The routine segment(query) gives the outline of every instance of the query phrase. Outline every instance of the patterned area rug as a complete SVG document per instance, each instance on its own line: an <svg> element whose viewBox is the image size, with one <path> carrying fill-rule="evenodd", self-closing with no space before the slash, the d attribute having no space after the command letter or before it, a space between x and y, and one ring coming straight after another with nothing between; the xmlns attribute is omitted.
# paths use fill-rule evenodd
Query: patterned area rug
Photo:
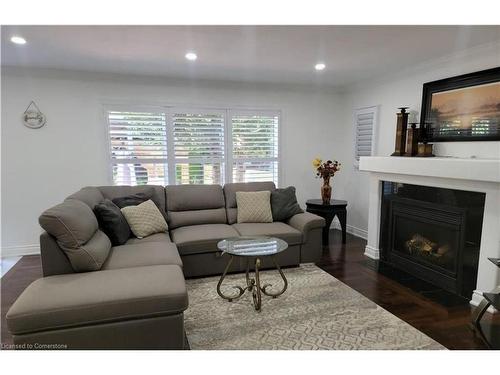
<svg viewBox="0 0 500 375"><path fill-rule="evenodd" d="M216 288L219 277L188 280L189 307L185 313L185 328L191 349L290 349L294 350L329 349L347 350L372 349L446 349L438 343L314 265L310 264L284 270L289 283L287 292L275 299L263 295L262 309L259 313L253 309L251 294L247 292L239 300L228 302L217 295ZM223 291L229 294L233 291L231 285L243 285L245 281L244 274L229 275L223 283ZM282 284L277 271L263 271L261 275L261 283L275 283L277 290Z"/></svg>

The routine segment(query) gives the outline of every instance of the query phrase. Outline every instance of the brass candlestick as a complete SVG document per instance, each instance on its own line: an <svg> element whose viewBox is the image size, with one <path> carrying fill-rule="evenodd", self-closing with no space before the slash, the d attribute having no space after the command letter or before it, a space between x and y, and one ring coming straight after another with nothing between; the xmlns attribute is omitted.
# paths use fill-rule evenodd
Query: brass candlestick
<svg viewBox="0 0 500 375"><path fill-rule="evenodd" d="M416 127L417 123L413 122L410 129L408 129L406 148L406 151L405 156L411 157L417 155L418 151L418 130Z"/></svg>
<svg viewBox="0 0 500 375"><path fill-rule="evenodd" d="M390 156L405 156L406 137L408 120L408 114L405 110L409 107L400 107L401 112L397 114L397 127L396 132L395 151Z"/></svg>

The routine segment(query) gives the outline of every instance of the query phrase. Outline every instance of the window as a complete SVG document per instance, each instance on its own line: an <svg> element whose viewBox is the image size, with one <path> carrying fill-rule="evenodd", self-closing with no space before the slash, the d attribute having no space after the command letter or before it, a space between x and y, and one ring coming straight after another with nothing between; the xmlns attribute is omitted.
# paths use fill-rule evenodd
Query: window
<svg viewBox="0 0 500 375"><path fill-rule="evenodd" d="M111 166L114 185L166 184L167 178L167 153L166 130L166 115L162 112L123 112L109 111L108 116Z"/></svg>
<svg viewBox="0 0 500 375"><path fill-rule="evenodd" d="M376 125L378 114L378 109L377 105L372 107L369 107L357 109L354 114L355 124L355 168L359 168L359 161L361 156L372 156L374 153L375 137Z"/></svg>
<svg viewBox="0 0 500 375"><path fill-rule="evenodd" d="M175 111L172 116L173 132L173 146L175 161L175 184L222 184L224 181L224 113L215 113L184 111Z"/></svg>
<svg viewBox="0 0 500 375"><path fill-rule="evenodd" d="M144 111L123 111L107 110L109 133L112 176L114 185L169 184L223 184L227 182L273 181L278 185L279 169L279 112L245 110L237 111L226 109L217 110L173 107L160 107L156 110Z"/></svg>
<svg viewBox="0 0 500 375"><path fill-rule="evenodd" d="M233 182L242 182L273 181L278 184L278 129L279 117L277 113L265 113L257 114L249 112L250 113L233 113L231 119L232 149L232 177Z"/></svg>

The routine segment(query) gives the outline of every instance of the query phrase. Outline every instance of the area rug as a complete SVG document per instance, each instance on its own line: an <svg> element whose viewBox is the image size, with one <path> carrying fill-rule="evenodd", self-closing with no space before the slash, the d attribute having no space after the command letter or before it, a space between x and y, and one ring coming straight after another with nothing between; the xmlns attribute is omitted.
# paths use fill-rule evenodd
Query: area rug
<svg viewBox="0 0 500 375"><path fill-rule="evenodd" d="M349 350L380 349L388 350L415 349L445 349L443 346L403 321L314 265L310 264L284 270L289 283L288 288L284 294L275 299L263 295L261 312L255 311L252 304L252 295L247 292L239 300L228 302L217 295L216 288L219 277L188 280L189 307L185 312L185 328L191 349L196 350L235 349L269 349L308 350L322 349ZM245 281L244 274L229 275L224 282L223 289L228 295L233 292L231 285L243 285ZM282 284L277 271L263 271L261 275L261 282L274 284L278 291Z"/></svg>

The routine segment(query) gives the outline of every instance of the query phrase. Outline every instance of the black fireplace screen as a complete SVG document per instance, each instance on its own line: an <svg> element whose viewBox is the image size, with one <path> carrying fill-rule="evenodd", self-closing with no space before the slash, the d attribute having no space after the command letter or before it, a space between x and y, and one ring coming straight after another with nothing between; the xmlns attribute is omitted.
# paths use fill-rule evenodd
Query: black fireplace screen
<svg viewBox="0 0 500 375"><path fill-rule="evenodd" d="M483 212L485 195L481 193L387 182L383 182L380 247L382 260L389 263L442 288L463 296L469 299L476 284Z"/></svg>
<svg viewBox="0 0 500 375"><path fill-rule="evenodd" d="M456 275L457 255L457 250L459 246L457 239L459 232L457 229L435 223L430 225L429 221L424 221L419 219L396 216L394 219L394 236L393 249L402 255L412 259L416 262L429 267L439 268Z"/></svg>

